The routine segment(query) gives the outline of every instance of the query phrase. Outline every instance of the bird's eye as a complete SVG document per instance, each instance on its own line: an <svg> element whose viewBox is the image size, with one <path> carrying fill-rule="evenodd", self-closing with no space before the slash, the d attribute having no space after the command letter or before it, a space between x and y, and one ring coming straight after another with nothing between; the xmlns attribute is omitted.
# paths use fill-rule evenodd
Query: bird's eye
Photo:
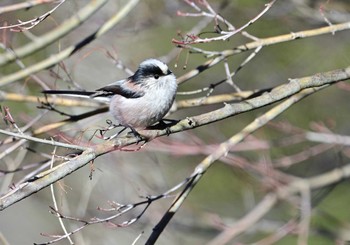
<svg viewBox="0 0 350 245"><path fill-rule="evenodd" d="M159 79L160 76L158 75L154 75L155 80L156 79Z"/></svg>

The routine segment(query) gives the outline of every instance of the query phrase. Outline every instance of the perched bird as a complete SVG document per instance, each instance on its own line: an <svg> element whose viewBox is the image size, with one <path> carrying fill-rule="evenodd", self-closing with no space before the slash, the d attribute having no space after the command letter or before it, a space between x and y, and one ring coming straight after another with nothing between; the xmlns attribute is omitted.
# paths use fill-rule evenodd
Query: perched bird
<svg viewBox="0 0 350 245"><path fill-rule="evenodd" d="M135 133L137 129L143 129L160 121L165 116L172 106L175 96L177 88L176 76L171 72L166 64L156 59L147 59L140 64L136 72L131 76L125 79L117 81L94 91L55 90L46 90L42 93L49 94L58 94L82 97L106 101L109 105L109 110L119 125L129 128Z"/></svg>

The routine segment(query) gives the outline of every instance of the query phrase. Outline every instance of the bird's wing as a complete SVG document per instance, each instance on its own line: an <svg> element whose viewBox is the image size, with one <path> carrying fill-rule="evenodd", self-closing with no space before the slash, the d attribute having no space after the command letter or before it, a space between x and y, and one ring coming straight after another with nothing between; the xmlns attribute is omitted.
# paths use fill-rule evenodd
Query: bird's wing
<svg viewBox="0 0 350 245"><path fill-rule="evenodd" d="M95 91L87 91L65 90L45 90L41 93L48 94L58 94L86 98L93 98L100 99L103 101L114 95L120 95L126 98L138 98L144 96L144 88L138 83L133 82L131 76L130 78L114 82L108 85L98 89Z"/></svg>
<svg viewBox="0 0 350 245"><path fill-rule="evenodd" d="M112 96L117 94L122 96L126 98L138 98L143 96L144 94L144 88L141 87L140 84L135 83L130 79L132 78L128 78L128 79L117 81L101 88L96 90L96 93L91 96L93 97L108 96Z"/></svg>

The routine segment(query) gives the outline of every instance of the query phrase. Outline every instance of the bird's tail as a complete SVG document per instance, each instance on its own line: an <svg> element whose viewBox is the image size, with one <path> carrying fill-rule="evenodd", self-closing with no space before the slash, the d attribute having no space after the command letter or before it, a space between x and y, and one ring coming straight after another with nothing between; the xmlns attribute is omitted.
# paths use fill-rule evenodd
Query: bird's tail
<svg viewBox="0 0 350 245"><path fill-rule="evenodd" d="M66 90L43 90L42 93L47 94L53 94L66 95L82 97L89 97L97 92L86 91L82 91Z"/></svg>
<svg viewBox="0 0 350 245"><path fill-rule="evenodd" d="M110 98L105 96L100 96L98 92L94 91L90 91L68 90L43 90L42 93L45 94L60 95L74 97L79 98L83 98L87 99L87 98L96 100L97 101L104 103L108 103L110 100Z"/></svg>

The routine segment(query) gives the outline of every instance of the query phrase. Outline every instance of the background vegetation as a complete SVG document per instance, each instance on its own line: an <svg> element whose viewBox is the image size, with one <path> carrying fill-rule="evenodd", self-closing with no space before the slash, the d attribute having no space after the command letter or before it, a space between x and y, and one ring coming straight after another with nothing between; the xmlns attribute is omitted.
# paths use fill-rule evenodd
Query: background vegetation
<svg viewBox="0 0 350 245"><path fill-rule="evenodd" d="M53 240L58 244L153 244L156 240L161 244L343 244L350 240L348 204L350 200L348 193L350 169L349 133L350 23L350 4L345 0L261 1L257 0L205 1L134 1L51 1L33 0L25 2L2 1L0 9L0 66L0 96L2 120L0 124L0 244L48 243ZM81 89L92 90L132 74L143 59L156 57L166 62L178 78L179 86L176 102L168 118L181 120L171 128L169 137L164 130L146 130L145 134L153 138L146 143L136 144L137 139L125 135L109 142L98 137L98 130L107 127L106 120L111 118L102 105L88 101L42 96L42 89Z"/></svg>

